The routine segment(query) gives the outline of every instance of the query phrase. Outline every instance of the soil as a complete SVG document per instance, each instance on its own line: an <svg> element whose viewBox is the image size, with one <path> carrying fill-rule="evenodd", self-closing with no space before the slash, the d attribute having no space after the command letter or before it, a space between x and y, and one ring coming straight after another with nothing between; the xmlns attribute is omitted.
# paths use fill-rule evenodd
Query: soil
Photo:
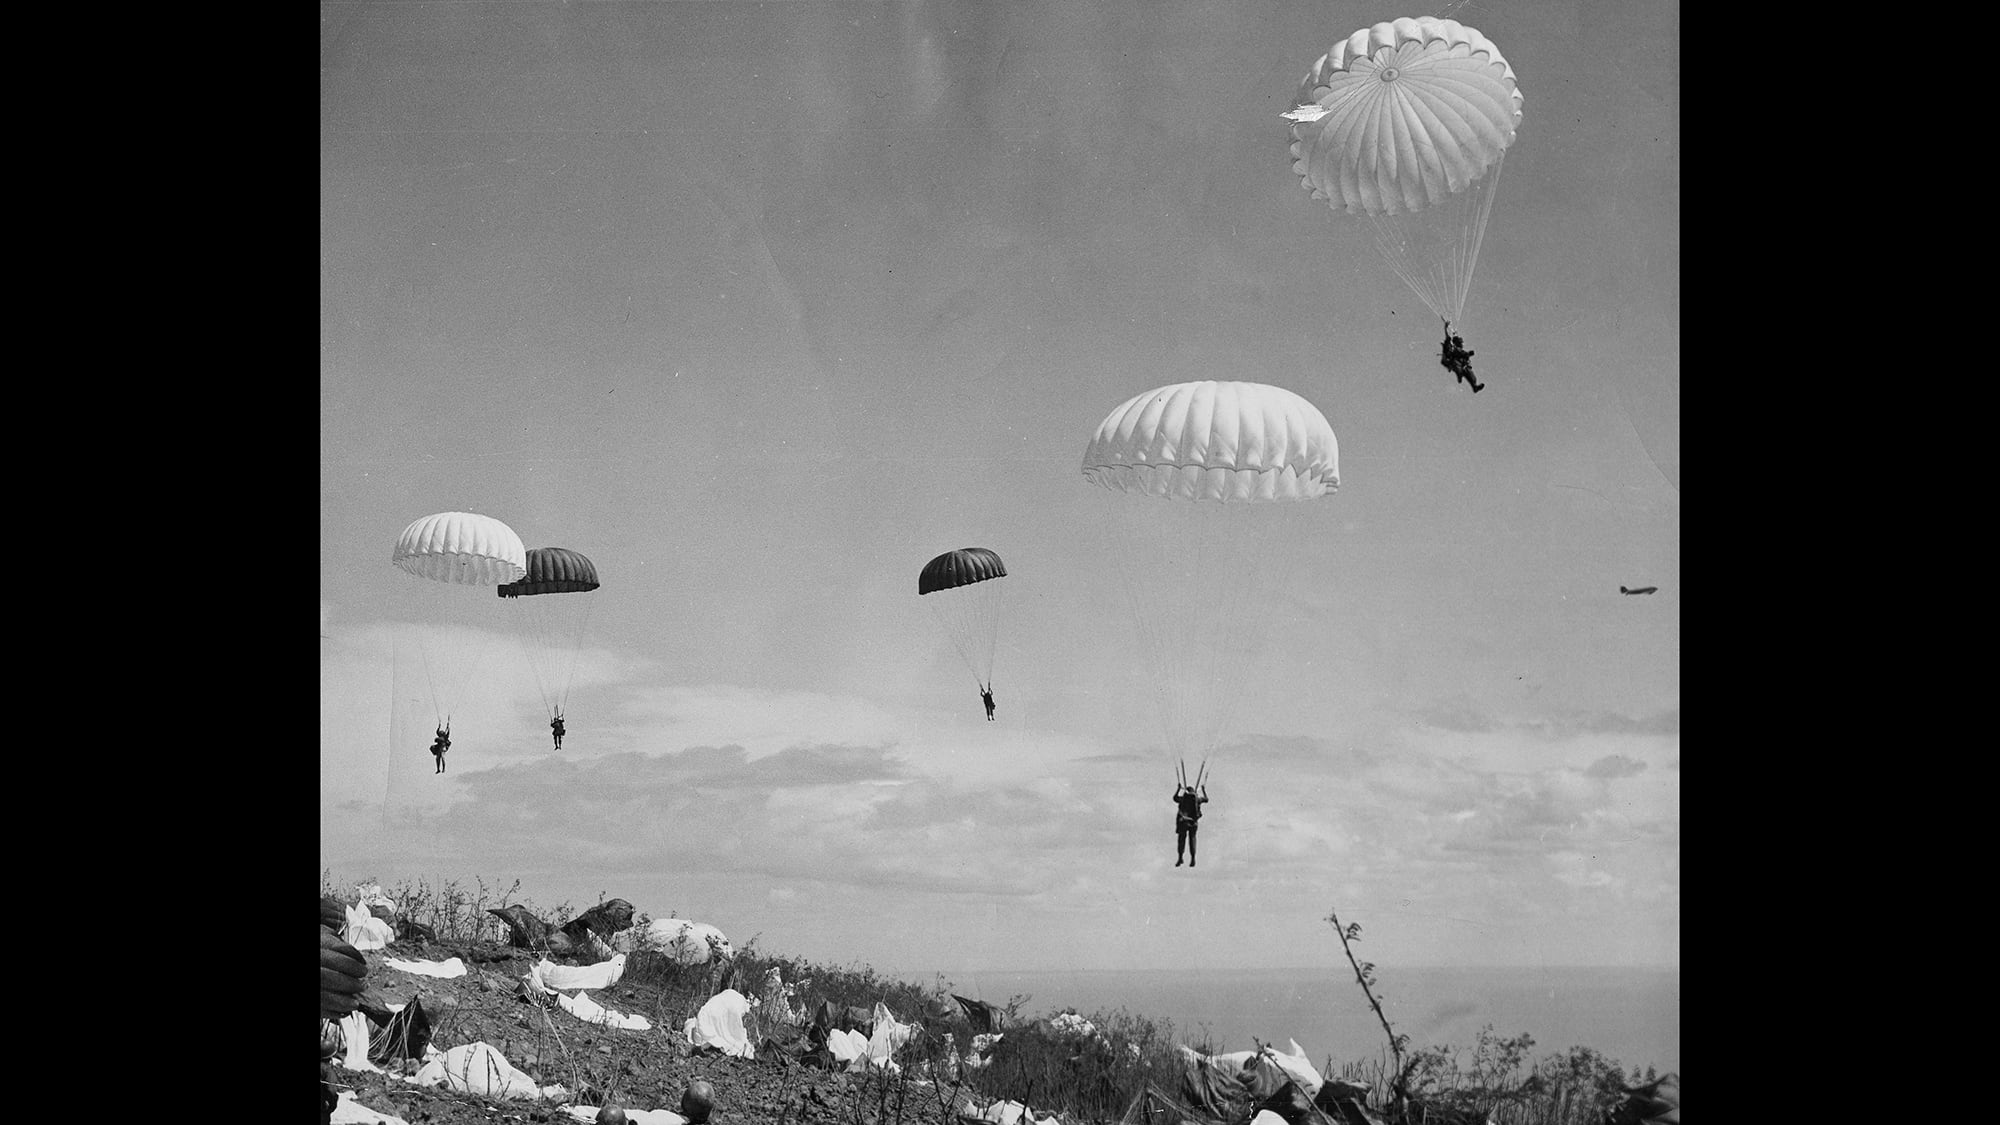
<svg viewBox="0 0 2000 1125"><path fill-rule="evenodd" d="M588 993L595 1002L618 1013L644 1016L654 1025L648 1031L620 1030L590 1023L553 1004L538 1005L518 986L542 954L485 941L424 943L405 940L367 953L369 991L365 1005L419 1001L432 1024L431 1042L439 1051L483 1040L543 1086L561 1084L570 1096L560 1101L491 1097L416 1085L389 1074L332 1069L336 1089L350 1090L361 1107L418 1125L493 1125L504 1122L574 1122L568 1104L679 1111L682 1092L696 1079L709 1081L715 1092L712 1125L758 1125L782 1122L957 1125L935 1085L820 1069L765 1043L751 1060L687 1045L681 1028L708 996L694 981L706 974L636 973L628 959L626 980ZM384 959L444 961L456 955L468 966L467 975L449 981L389 968ZM775 1028L767 1032L778 1041L797 1038L793 1029ZM406 1059L400 1069L413 1074L417 1063Z"/></svg>

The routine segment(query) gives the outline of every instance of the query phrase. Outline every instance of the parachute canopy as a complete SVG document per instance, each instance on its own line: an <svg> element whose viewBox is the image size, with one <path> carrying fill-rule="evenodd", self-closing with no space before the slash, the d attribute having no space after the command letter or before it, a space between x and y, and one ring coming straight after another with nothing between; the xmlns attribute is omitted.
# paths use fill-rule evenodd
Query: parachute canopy
<svg viewBox="0 0 2000 1125"><path fill-rule="evenodd" d="M922 595L1006 576L1007 572L1004 563L996 553L986 548L970 547L941 554L926 564L920 573L918 593Z"/></svg>
<svg viewBox="0 0 2000 1125"><path fill-rule="evenodd" d="M520 580L497 587L497 596L508 600L507 615L522 634L530 664L547 711L551 717L563 714L574 679L594 599L567 595L587 594L600 588L595 563L579 552L561 547L542 547L527 551L525 576Z"/></svg>
<svg viewBox="0 0 2000 1125"><path fill-rule="evenodd" d="M1313 499L1338 488L1338 447L1331 425L1317 407L1292 391L1264 384L1228 381L1199 381L1166 386L1133 397L1106 416L1084 453L1082 472L1089 482L1114 491L1175 500L1242 502Z"/></svg>
<svg viewBox="0 0 2000 1125"><path fill-rule="evenodd" d="M1467 189L1497 163L1514 140L1524 101L1513 72L1496 47L1479 32L1450 19L1403 18L1354 32L1314 63L1300 85L1298 104L1322 107L1317 120L1294 123L1293 166L1307 190L1336 209L1373 214L1421 211Z"/></svg>
<svg viewBox="0 0 2000 1125"><path fill-rule="evenodd" d="M427 581L412 590L415 614L412 629L438 727L445 727L454 715L461 715L484 646L485 630L496 611L473 591L457 587L495 586L520 580L526 573L526 551L519 536L503 522L488 516L463 512L445 512L414 520L397 538L392 553L392 564L406 573Z"/></svg>
<svg viewBox="0 0 2000 1125"><path fill-rule="evenodd" d="M1278 638L1270 623L1319 506L1296 503L1329 495L1339 486L1337 439L1318 407L1287 389L1257 383L1204 381L1162 387L1131 398L1107 416L1084 451L1082 474L1105 491L1101 525L1135 626L1137 644L1129 650L1151 693L1169 759L1206 759L1230 734L1231 716L1252 697L1258 668Z"/></svg>
<svg viewBox="0 0 2000 1125"><path fill-rule="evenodd" d="M466 512L446 512L421 518L408 525L397 539L392 554L393 564L407 573L420 578L463 585L495 585L517 581L526 574L526 551L520 538L509 526L492 517Z"/></svg>
<svg viewBox="0 0 2000 1125"><path fill-rule="evenodd" d="M1522 115L1523 97L1510 66L1486 36L1453 20L1425 17L1398 19L1354 32L1313 64L1299 86L1296 109L1283 115L1292 122L1290 154L1302 187L1337 211L1363 215L1377 249L1395 272L1444 321L1460 320L1507 149L1513 144Z"/></svg>
<svg viewBox="0 0 2000 1125"><path fill-rule="evenodd" d="M941 628L967 665L982 690L990 689L1004 586L995 581L1008 573L998 554L986 548L970 547L941 554L925 565L919 574L918 593L931 608Z"/></svg>
<svg viewBox="0 0 2000 1125"><path fill-rule="evenodd" d="M508 598L563 593L578 593L596 590L600 585L594 564L582 554L565 548L547 547L531 549L526 553L525 574L520 580L498 586L498 596Z"/></svg>

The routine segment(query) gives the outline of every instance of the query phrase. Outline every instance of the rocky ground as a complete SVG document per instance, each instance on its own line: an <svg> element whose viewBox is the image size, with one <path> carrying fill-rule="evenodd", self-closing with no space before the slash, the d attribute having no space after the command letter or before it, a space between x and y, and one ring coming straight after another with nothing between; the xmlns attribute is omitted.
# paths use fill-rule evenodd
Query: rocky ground
<svg viewBox="0 0 2000 1125"><path fill-rule="evenodd" d="M371 1004L420 1002L431 1023L431 1042L440 1050L483 1040L543 1086L559 1084L570 1092L565 1102L494 1098L417 1085L383 1074L333 1068L337 1088L350 1089L362 1107L411 1122L456 1125L574 1121L564 1104L678 1110L683 1089L699 1078L715 1088L715 1125L787 1122L905 1123L909 1125L952 1125L948 1091L926 1083L828 1071L796 1061L781 1050L764 1049L753 1060L691 1049L680 1030L707 997L705 972L639 971L628 961L626 978L589 996L611 1011L645 1016L654 1026L646 1031L612 1029L587 1022L553 1004L536 1004L518 986L542 955L483 941L456 943L399 942L366 954ZM391 969L384 959L443 961L456 955L469 967L466 977L442 979ZM782 1040L796 1033L782 1027L761 1030ZM414 1059L401 1068L415 1072Z"/></svg>

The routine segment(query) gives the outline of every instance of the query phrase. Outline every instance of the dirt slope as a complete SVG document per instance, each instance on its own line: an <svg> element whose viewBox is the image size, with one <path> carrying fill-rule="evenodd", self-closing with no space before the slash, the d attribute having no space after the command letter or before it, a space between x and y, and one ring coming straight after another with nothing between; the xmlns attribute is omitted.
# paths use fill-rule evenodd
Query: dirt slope
<svg viewBox="0 0 2000 1125"><path fill-rule="evenodd" d="M466 943L399 943L366 954L370 1006L419 1001L432 1022L432 1043L440 1050L480 1041L499 1049L510 1063L543 1085L560 1084L570 1091L569 1103L676 1110L686 1085L699 1077L716 1090L715 1125L788 1122L897 1122L913 1125L949 1125L957 1119L946 1111L934 1086L821 1070L795 1061L780 1050L760 1050L756 1059L733 1058L713 1051L694 1052L684 1041L681 1027L707 997L701 986L688 987L700 973L662 980L638 979L628 961L628 979L588 994L599 1004L618 1013L644 1015L654 1026L646 1031L618 1030L591 1024L552 1004L534 1004L518 985L541 955L482 941ZM336 1068L335 1084L351 1090L362 1106L412 1122L458 1125L574 1120L557 1104L449 1092L445 1087L424 1088L386 1075ZM446 980L391 969L384 959L444 961L456 955L468 966L467 976ZM783 1040L789 1029L766 1029Z"/></svg>

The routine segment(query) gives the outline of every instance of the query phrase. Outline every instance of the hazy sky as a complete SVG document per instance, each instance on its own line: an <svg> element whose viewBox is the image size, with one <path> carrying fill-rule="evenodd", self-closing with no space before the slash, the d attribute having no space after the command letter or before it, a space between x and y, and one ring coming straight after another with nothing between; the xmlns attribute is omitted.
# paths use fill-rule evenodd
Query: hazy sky
<svg viewBox="0 0 2000 1125"><path fill-rule="evenodd" d="M321 856L336 878L519 881L538 906L622 896L650 914L699 918L768 950L886 970L1333 965L1328 907L1366 927L1364 953L1382 964L1676 964L1679 952L1678 4L1638 0L1476 0L1451 12L1499 45L1526 95L1461 326L1487 389L1475 397L1437 365L1438 322L1377 256L1363 228L1308 198L1289 167L1284 111L1309 64L1353 29L1430 9L1299 2L897 3L321 3ZM1316 403L1339 435L1341 488L1269 537L1257 580L1229 587L1262 624L1223 684L1237 704L1213 762L1199 869L1173 868L1173 771L1124 587L1121 533L1078 466L1098 421L1139 391L1198 378L1276 383ZM503 519L527 544L580 550L601 570L559 755L522 644L498 597L409 578L389 563L394 538L412 519L455 509ZM976 544L1008 562L990 724L969 674L915 589L934 554ZM414 653L423 636L459 642L470 672L444 777L427 754L434 699Z"/></svg>

